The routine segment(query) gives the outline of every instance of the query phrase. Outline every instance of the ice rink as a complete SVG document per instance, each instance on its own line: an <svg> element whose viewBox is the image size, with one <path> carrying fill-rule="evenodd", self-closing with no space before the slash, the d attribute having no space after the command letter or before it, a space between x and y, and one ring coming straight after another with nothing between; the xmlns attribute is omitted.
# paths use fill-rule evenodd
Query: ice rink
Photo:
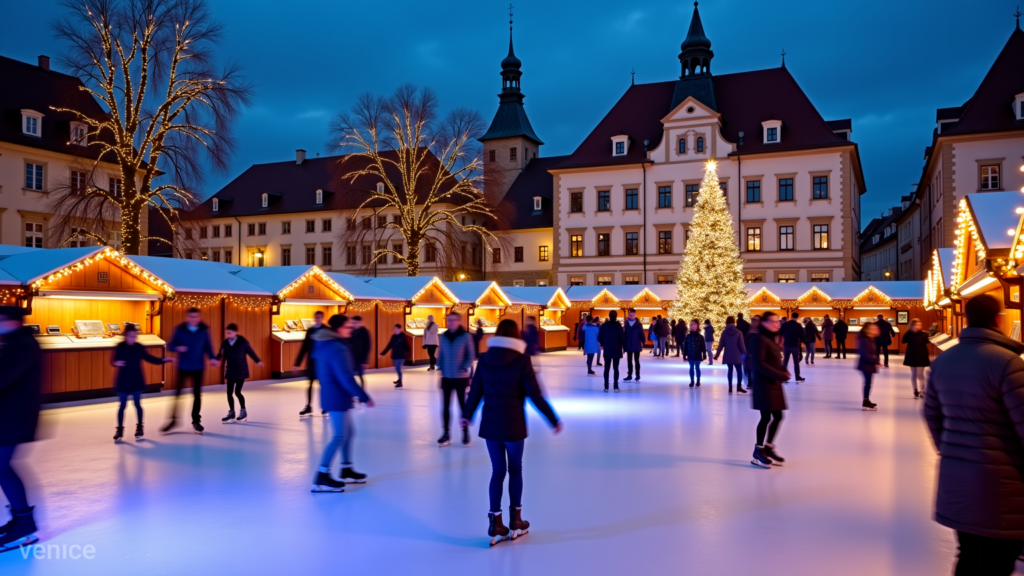
<svg viewBox="0 0 1024 576"><path fill-rule="evenodd" d="M556 437L532 408L525 457L524 518L533 523L528 537L489 549L486 534L489 463L484 442L440 449L434 444L441 431L439 373L408 369L403 390L393 390L390 369L368 375L368 389L379 405L357 414L356 467L371 480L342 494L310 494L310 484L326 435L325 419L300 419L305 382L247 383L248 424L220 424L227 409L223 386L205 389L203 413L207 433L200 437L185 428L166 436L158 434L170 401L165 395L144 399L148 435L143 442L112 443L116 406L108 402L45 410L45 438L21 452L19 462L38 514L44 550L0 555L0 575L72 575L371 574L497 574L902 575L949 575L955 552L954 534L932 521L936 455L899 356L876 380L877 413L860 411L860 377L850 360L824 360L805 370L806 384L786 386L790 407L775 444L786 466L765 470L749 465L757 417L747 396L727 395L724 366L704 367L703 387L690 390L685 365L677 358L661 360L644 353L641 386L625 382L622 394L603 394L601 377L587 377L581 354L571 351L541 355L541 380L566 428ZM95 547L93 560L62 558L73 545ZM134 410L128 406L125 432L134 431ZM179 408L186 420L191 397Z"/></svg>

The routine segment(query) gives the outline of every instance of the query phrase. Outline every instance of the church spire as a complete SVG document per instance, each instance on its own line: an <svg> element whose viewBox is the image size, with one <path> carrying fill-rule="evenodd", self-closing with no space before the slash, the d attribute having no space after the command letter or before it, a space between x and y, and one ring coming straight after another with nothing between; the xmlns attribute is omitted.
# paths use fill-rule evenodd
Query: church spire
<svg viewBox="0 0 1024 576"><path fill-rule="evenodd" d="M511 100L516 100L521 103L523 99L520 89L521 67L521 61L514 55L513 38L513 26L512 11L513 7L510 3L509 10L509 46L508 55L502 60L501 64L502 70L501 75L503 80L502 95L502 102L506 101L505 96L509 95Z"/></svg>
<svg viewBox="0 0 1024 576"><path fill-rule="evenodd" d="M681 79L689 76L710 75L710 63L714 55L711 49L711 41L705 34L698 8L698 2L695 1L693 14L687 35L681 46L679 57L681 65Z"/></svg>
<svg viewBox="0 0 1024 576"><path fill-rule="evenodd" d="M523 105L524 97L520 87L522 62L515 56L513 44L513 28L512 11L513 7L510 3L509 10L509 47L507 56L501 61L501 68L502 88L499 94L499 108L492 123L487 132L480 140L484 141L510 137L525 137L538 144L543 144L533 130L526 115L525 109Z"/></svg>

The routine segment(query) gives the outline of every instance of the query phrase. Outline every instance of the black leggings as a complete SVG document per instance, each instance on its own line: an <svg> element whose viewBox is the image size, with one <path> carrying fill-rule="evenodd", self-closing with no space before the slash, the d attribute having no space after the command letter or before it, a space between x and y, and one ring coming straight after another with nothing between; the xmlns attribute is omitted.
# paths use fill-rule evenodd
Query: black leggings
<svg viewBox="0 0 1024 576"><path fill-rule="evenodd" d="M451 397L453 393L455 394L459 405L460 413L460 417L465 417L464 409L465 407L466 393L469 382L469 378L442 378L443 419L444 430L448 432L451 417L450 410Z"/></svg>
<svg viewBox="0 0 1024 576"><path fill-rule="evenodd" d="M437 345L425 345L424 347L427 351L429 359L429 368L433 370L436 366L436 351L438 347Z"/></svg>
<svg viewBox="0 0 1024 576"><path fill-rule="evenodd" d="M132 397L137 415L137 422L141 425L143 422L143 412L141 404L141 392L139 391L129 393L118 393L119 401L119 408L117 414L117 427L123 427L124 415L128 398L130 396Z"/></svg>
<svg viewBox="0 0 1024 576"><path fill-rule="evenodd" d="M836 344L835 355L837 358L842 353L842 358L846 359L846 352L847 352L845 339L843 340L837 340Z"/></svg>
<svg viewBox="0 0 1024 576"><path fill-rule="evenodd" d="M782 411L776 411L760 410L761 417L757 427L757 446L764 446L766 433L767 431L767 441L770 445L773 441L783 417Z"/></svg>
<svg viewBox="0 0 1024 576"><path fill-rule="evenodd" d="M234 401L233 394L237 396L241 410L245 410L245 400L242 394L242 387L245 381L244 379L229 379L227 382L227 397L229 408L229 410L234 411Z"/></svg>

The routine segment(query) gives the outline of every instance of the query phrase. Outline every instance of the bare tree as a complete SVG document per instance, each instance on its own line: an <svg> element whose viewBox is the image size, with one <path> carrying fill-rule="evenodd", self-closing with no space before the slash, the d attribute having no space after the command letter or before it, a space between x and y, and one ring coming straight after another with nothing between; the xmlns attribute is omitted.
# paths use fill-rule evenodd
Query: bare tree
<svg viewBox="0 0 1024 576"><path fill-rule="evenodd" d="M418 276L422 251L427 262L433 262L447 274L458 268L476 267L486 260L489 247L503 242L490 231L500 227L494 201L484 194L482 152L477 139L487 127L478 112L462 108L455 109L443 118L438 117L436 95L430 90L402 84L391 96L361 95L350 111L340 113L332 123L333 150L344 154L338 165L338 177L342 182L372 184L356 191L364 197L339 236L343 245L353 243L372 246L372 257L361 264L368 269L392 256L393 260L405 264L407 276ZM401 238L406 248L402 253L391 249L391 240ZM397 220L383 222L378 218L385 212L397 212ZM466 242L478 241L475 255L466 255Z"/></svg>
<svg viewBox="0 0 1024 576"><path fill-rule="evenodd" d="M188 211L198 203L195 191L205 169L225 170L233 147L231 128L240 110L249 104L254 91L233 64L216 71L213 60L223 28L211 17L204 0L64 0L65 14L51 23L56 36L68 46L61 55L62 64L84 82L84 90L101 103L107 112L102 118L74 108L54 108L58 112L67 112L87 127L85 154L89 159L86 183L72 183L50 203L57 231L66 240L85 235L102 244L108 244L110 230L120 229L122 252L139 255L143 241L159 239L179 248L178 232ZM170 238L147 235L143 229L144 214L150 209L170 227ZM115 163L120 169L120 179L105 179L99 163Z"/></svg>

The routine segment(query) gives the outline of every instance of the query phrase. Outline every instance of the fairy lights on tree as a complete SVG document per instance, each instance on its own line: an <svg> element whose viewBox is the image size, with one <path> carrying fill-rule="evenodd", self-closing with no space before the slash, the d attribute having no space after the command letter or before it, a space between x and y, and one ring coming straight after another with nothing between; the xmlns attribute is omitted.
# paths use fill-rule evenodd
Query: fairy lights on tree
<svg viewBox="0 0 1024 576"><path fill-rule="evenodd" d="M741 312L749 316L748 299L743 276L743 261L735 244L732 219L716 173L716 162L708 161L690 227L690 237L686 244L677 277L677 296L670 309L670 315L687 322L693 318L710 319L718 335L724 329L726 316L734 316Z"/></svg>

